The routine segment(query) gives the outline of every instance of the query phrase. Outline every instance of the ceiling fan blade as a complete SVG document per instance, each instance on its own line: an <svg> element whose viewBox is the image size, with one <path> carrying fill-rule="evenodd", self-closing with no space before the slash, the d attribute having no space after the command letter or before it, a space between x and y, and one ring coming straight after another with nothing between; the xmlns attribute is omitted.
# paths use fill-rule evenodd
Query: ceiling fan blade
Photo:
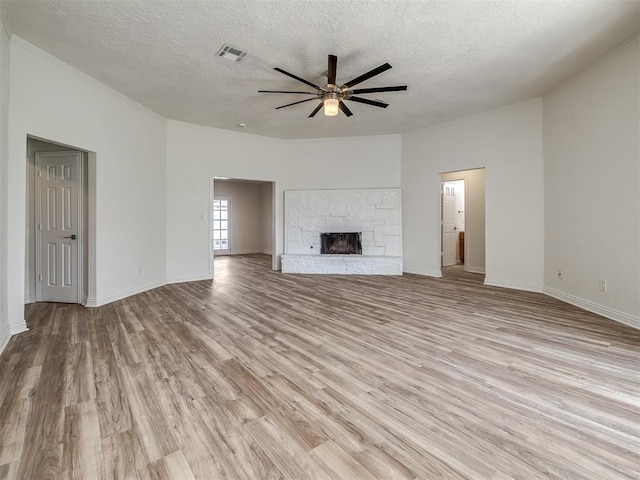
<svg viewBox="0 0 640 480"><path fill-rule="evenodd" d="M318 105L312 112L312 113L307 117L310 118L314 117L323 106L325 104L322 102L321 101Z"/></svg>
<svg viewBox="0 0 640 480"><path fill-rule="evenodd" d="M392 68L388 62L354 79L344 84L349 88L355 85L371 78L387 70Z"/></svg>
<svg viewBox="0 0 640 480"><path fill-rule="evenodd" d="M280 109L291 106L301 103L307 102L309 101L316 100L316 98L311 98L295 102L277 107L276 108L276 109Z"/></svg>
<svg viewBox="0 0 640 480"><path fill-rule="evenodd" d="M316 92L312 92L292 91L275 91L265 90L261 90L257 92L260 93L276 93L295 94L300 94L317 95L317 93Z"/></svg>
<svg viewBox="0 0 640 480"><path fill-rule="evenodd" d="M328 75L327 73L328 80L328 84L335 84L336 82L337 60L337 56L333 55L328 55Z"/></svg>
<svg viewBox="0 0 640 480"><path fill-rule="evenodd" d="M318 86L293 74L292 74L281 69L277 67L273 69L281 73L301 82L316 89L316 90L320 90L322 89Z"/></svg>
<svg viewBox="0 0 640 480"><path fill-rule="evenodd" d="M352 90L353 95L354 94L373 93L380 92L403 91L407 90L406 84L401 86L379 87L370 88L356 89Z"/></svg>
<svg viewBox="0 0 640 480"><path fill-rule="evenodd" d="M389 104L382 102L373 100L365 99L365 98L350 96L348 100L366 104L383 108L387 108Z"/></svg>
<svg viewBox="0 0 640 480"><path fill-rule="evenodd" d="M342 112L348 117L352 116L353 114L343 101L340 101L339 103L339 107Z"/></svg>

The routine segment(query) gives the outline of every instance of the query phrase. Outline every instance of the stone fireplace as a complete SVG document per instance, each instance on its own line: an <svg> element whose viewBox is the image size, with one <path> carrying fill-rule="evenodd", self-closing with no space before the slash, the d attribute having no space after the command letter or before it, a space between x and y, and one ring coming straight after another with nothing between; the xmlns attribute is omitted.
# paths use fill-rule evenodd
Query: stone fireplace
<svg viewBox="0 0 640 480"><path fill-rule="evenodd" d="M285 191L285 252L282 258L282 273L312 273L402 275L402 234L401 189L356 189L351 190L327 190Z"/></svg>

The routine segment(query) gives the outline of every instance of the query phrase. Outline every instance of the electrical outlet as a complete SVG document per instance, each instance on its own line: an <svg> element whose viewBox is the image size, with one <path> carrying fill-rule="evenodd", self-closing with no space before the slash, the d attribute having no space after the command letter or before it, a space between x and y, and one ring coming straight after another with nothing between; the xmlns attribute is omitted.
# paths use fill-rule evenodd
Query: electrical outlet
<svg viewBox="0 0 640 480"><path fill-rule="evenodd" d="M143 274L142 273L142 266L138 266L137 269L138 276L139 275Z"/></svg>
<svg viewBox="0 0 640 480"><path fill-rule="evenodd" d="M563 278L563 274L561 270L559 268L557 275L558 279L562 279Z"/></svg>
<svg viewBox="0 0 640 480"><path fill-rule="evenodd" d="M607 290L607 281L604 279L600 279L599 282L599 290L603 292L606 292Z"/></svg>

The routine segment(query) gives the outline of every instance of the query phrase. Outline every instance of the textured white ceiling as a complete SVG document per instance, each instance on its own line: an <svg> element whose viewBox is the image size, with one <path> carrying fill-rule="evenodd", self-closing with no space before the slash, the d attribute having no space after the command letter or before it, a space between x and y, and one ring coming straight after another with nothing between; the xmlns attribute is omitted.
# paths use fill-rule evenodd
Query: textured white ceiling
<svg viewBox="0 0 640 480"><path fill-rule="evenodd" d="M2 0L12 32L169 119L237 130L239 121L247 124L245 132L284 138L299 138L397 133L428 126L538 96L581 69L638 31L640 18L639 2L614 0L584 1L457 1L253 0ZM303 99L294 95L257 93L257 89L284 90L308 90L304 85L273 70L277 66L317 84L324 84L328 53L338 55L338 81L343 83L387 61L394 68L358 86L365 87L408 84L408 91L365 95L391 103L387 109L348 102L354 116L306 118L317 103L313 101L276 111L274 107ZM224 42L249 52L244 61L236 63L214 56Z"/></svg>

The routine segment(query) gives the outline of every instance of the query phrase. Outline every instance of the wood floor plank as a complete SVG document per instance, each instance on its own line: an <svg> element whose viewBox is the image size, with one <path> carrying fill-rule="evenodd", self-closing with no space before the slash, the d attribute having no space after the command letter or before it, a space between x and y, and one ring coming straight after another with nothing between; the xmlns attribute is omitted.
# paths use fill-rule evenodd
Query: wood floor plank
<svg viewBox="0 0 640 480"><path fill-rule="evenodd" d="M0 450L0 465L4 465L15 462L17 467L17 462L21 457L24 444L27 422L31 415L31 411L33 407L33 400L40 377L41 366L26 368L22 371L23 375L18 379L13 390L15 395L11 397L11 408L6 408L5 411L12 411L15 415L10 419L7 417L2 420L12 420L5 423L0 423L0 444L2 447Z"/></svg>
<svg viewBox="0 0 640 480"><path fill-rule="evenodd" d="M161 467L163 472L162 474L165 479L169 480L173 479L188 480L195 480L193 473L182 451L179 450L162 458L158 463Z"/></svg>
<svg viewBox="0 0 640 480"><path fill-rule="evenodd" d="M193 401L203 421L216 439L211 445L212 450L218 462L224 466L225 471L230 473L229 478L248 479L261 478L278 479L282 478L282 474L273 462L245 429L242 418L237 416L232 410L226 408L209 397L204 397Z"/></svg>
<svg viewBox="0 0 640 480"><path fill-rule="evenodd" d="M71 480L85 478L100 480L105 479L104 462L97 408L94 400L73 404L65 409L65 430L63 442L62 478Z"/></svg>
<svg viewBox="0 0 640 480"><path fill-rule="evenodd" d="M96 392L96 403L98 410L99 419L102 437L105 438L115 434L131 430L132 426L131 412L127 394L125 390L125 384L121 370L117 366L116 358L108 357L95 362L94 369Z"/></svg>
<svg viewBox="0 0 640 480"><path fill-rule="evenodd" d="M364 480L371 478L371 473L367 470L351 456L334 442L330 440L311 450L311 455L324 469L332 479L339 480L347 478L355 480L359 479Z"/></svg>
<svg viewBox="0 0 640 480"><path fill-rule="evenodd" d="M64 378L65 380L66 349L68 338L60 335L52 335L40 344L44 347L43 362L31 409L31 413L27 420L21 457L17 474L17 478L24 479L54 479L59 478L61 471L62 450L64 431L65 406L66 402Z"/></svg>
<svg viewBox="0 0 640 480"><path fill-rule="evenodd" d="M0 466L0 480L14 480L17 476L17 470L20 462L16 462L5 464Z"/></svg>
<svg viewBox="0 0 640 480"><path fill-rule="evenodd" d="M209 467L208 472L214 478L244 479L252 477L245 474L245 468L238 463L236 455L243 447L242 440L237 429L227 419L224 414L224 407L209 397L194 400L193 405L200 421L198 425L198 433L201 439L196 442L196 449L189 448L194 444L187 445L184 450L193 470L197 475L204 467ZM202 450L202 446L206 451L206 455ZM230 411L228 415L233 415Z"/></svg>
<svg viewBox="0 0 640 480"><path fill-rule="evenodd" d="M139 471L145 470L147 464L147 460L136 434L131 430L127 430L102 439L102 448L104 463L105 478L108 480L137 480Z"/></svg>
<svg viewBox="0 0 640 480"><path fill-rule="evenodd" d="M26 307L29 331L13 337L0 357L0 480L82 479L155 480L222 479L226 480L429 479L505 480L509 479L640 480L640 332L540 294L484 286L481 277L452 267L439 279L407 274L401 277L310 275L285 275L270 270L270 257L261 254L216 258L216 280L164 286L99 308L57 304L33 304Z"/></svg>
<svg viewBox="0 0 640 480"><path fill-rule="evenodd" d="M123 386L131 411L132 425L149 462L155 461L177 450L178 446L175 441L173 432L169 427L167 420L158 400L157 390L147 376L143 368L138 365L122 367ZM153 400L149 401L150 396Z"/></svg>
<svg viewBox="0 0 640 480"><path fill-rule="evenodd" d="M296 438L291 435L291 431L283 423L286 419L282 416L278 417L265 416L248 423L246 428L252 437L272 461L285 478L291 479L304 478L311 478L319 480L330 480L331 478L308 454L306 446L298 442Z"/></svg>
<svg viewBox="0 0 640 480"><path fill-rule="evenodd" d="M66 395L66 406L70 406L95 399L96 395L94 368L91 355L91 347L88 341L72 342L68 349L66 368L66 377L64 383L67 388Z"/></svg>

